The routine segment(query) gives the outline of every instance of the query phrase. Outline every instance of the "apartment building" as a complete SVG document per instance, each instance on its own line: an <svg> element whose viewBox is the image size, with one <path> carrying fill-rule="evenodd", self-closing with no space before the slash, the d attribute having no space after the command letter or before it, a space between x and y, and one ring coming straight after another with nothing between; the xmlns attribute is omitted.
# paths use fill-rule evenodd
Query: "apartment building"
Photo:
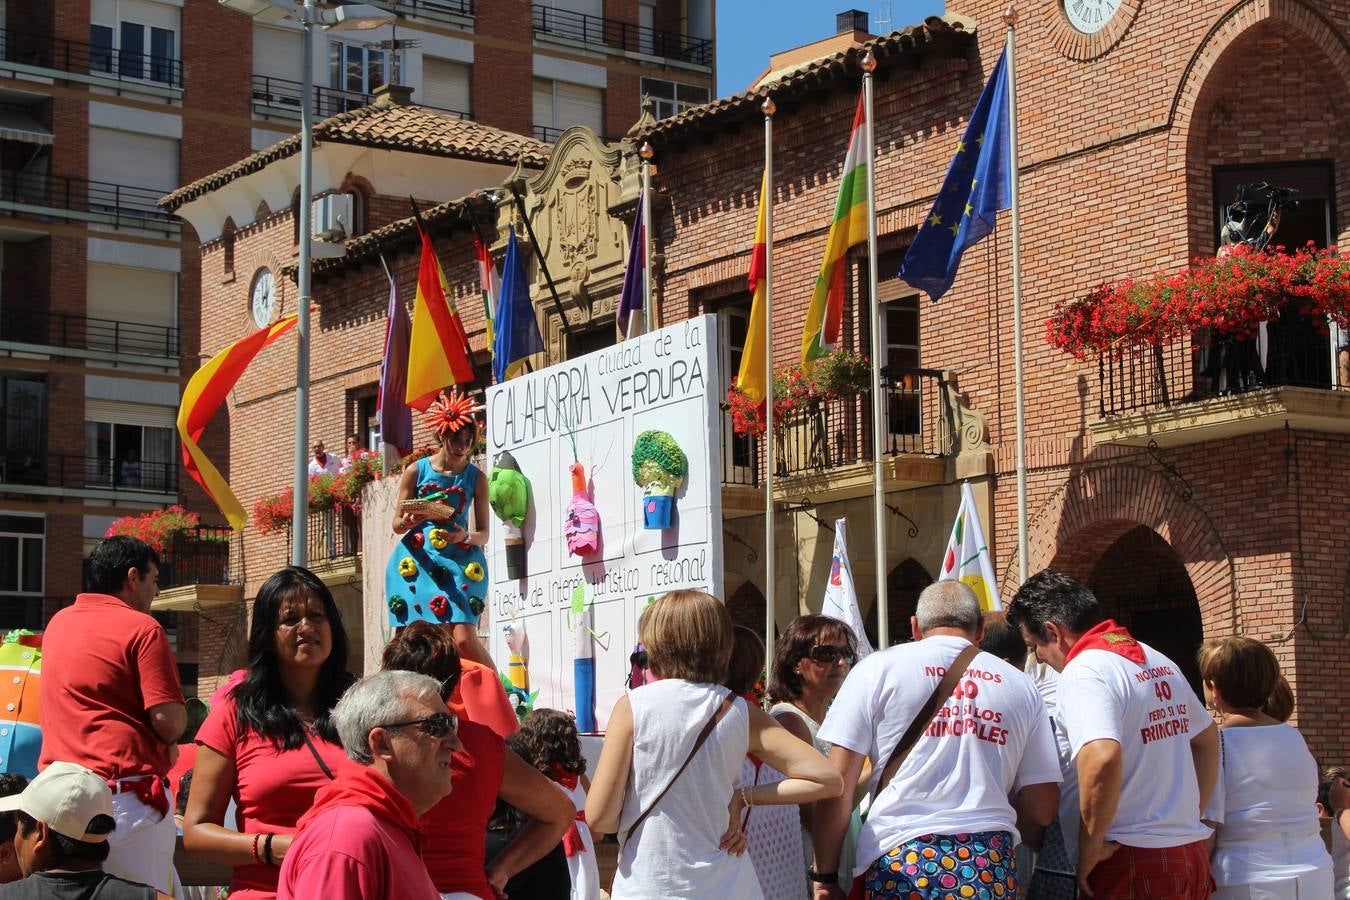
<svg viewBox="0 0 1350 900"><path fill-rule="evenodd" d="M181 474L175 421L181 386L217 343L201 333L201 234L156 202L179 187L293 136L299 124L304 31L290 20L251 19L208 0L0 0L0 628L39 627L81 588L82 559L115 518L180 503L212 523L220 519L202 492ZM437 113L548 141L578 122L606 134L624 134L639 116L643 94L652 96L658 115L671 115L709 98L714 77L713 0L543 0L376 0L396 17L389 27L352 34L311 29L315 119L364 107L385 81L407 85L415 102ZM224 529L207 523L171 556L161 586L238 581L241 544ZM166 615L189 689L196 683L196 629L205 612L191 606ZM353 231L376 228L392 214L367 208ZM236 286L242 323L253 284L245 277ZM274 452L288 460L291 447L283 439ZM230 227L243 227L246 216L235 211Z"/></svg>

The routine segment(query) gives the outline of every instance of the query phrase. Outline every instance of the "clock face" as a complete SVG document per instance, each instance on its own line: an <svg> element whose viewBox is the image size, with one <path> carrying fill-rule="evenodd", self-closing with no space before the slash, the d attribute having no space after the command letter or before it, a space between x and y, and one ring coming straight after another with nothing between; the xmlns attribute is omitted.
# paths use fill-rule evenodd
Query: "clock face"
<svg viewBox="0 0 1350 900"><path fill-rule="evenodd" d="M255 275L253 280L250 301L251 314L256 325L261 328L266 327L271 323L275 308L276 288L274 276L268 268L262 266Z"/></svg>
<svg viewBox="0 0 1350 900"><path fill-rule="evenodd" d="M1066 17L1074 28L1084 34L1093 34L1104 28L1120 8L1122 0L1063 0L1063 7Z"/></svg>

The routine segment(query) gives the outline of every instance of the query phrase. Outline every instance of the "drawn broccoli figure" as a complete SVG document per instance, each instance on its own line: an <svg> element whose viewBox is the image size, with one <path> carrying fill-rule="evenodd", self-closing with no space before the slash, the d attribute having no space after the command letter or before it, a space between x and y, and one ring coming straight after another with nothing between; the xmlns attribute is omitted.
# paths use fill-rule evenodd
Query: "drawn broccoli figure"
<svg viewBox="0 0 1350 900"><path fill-rule="evenodd" d="M667 431L649 430L639 434L632 451L632 467L634 480L644 491L643 511L645 528L658 530L670 527L675 495L684 481L687 473L687 457L676 441Z"/></svg>

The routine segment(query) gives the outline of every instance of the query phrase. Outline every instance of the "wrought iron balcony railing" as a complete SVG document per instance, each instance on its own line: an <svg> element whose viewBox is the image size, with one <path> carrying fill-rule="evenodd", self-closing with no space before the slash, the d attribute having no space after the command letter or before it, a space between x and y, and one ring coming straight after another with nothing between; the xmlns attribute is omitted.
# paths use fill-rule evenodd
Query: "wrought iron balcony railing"
<svg viewBox="0 0 1350 900"><path fill-rule="evenodd" d="M197 584L217 585L238 584L242 581L239 563L240 543L233 529L227 526L212 526L200 525L176 536L171 546L161 559L159 582L161 590Z"/></svg>
<svg viewBox="0 0 1350 900"><path fill-rule="evenodd" d="M76 177L35 172L18 172L0 169L0 203L92 214L107 217L115 224L156 229L177 228L178 218L160 208L155 204L165 192L161 190L102 182Z"/></svg>
<svg viewBox="0 0 1350 900"><path fill-rule="evenodd" d="M59 488L177 494L179 465L175 462L140 461L133 463L102 457L88 457L7 450L0 454L0 485L21 485Z"/></svg>
<svg viewBox="0 0 1350 900"><path fill-rule="evenodd" d="M359 515L350 509L342 507L308 512L306 525L307 557L311 563L325 562L358 555L361 549L361 520ZM288 548L291 542L291 533L289 528L286 532Z"/></svg>
<svg viewBox="0 0 1350 900"><path fill-rule="evenodd" d="M593 16L562 9L537 5L533 6L533 28L535 33L573 40L588 45L606 47L704 66L711 66L713 58L713 41L646 27L610 18Z"/></svg>
<svg viewBox="0 0 1350 900"><path fill-rule="evenodd" d="M303 83L264 75L252 75L252 96L256 107L263 107L262 111L277 110L299 117L300 112ZM369 105L375 99L373 94L369 94L322 86L314 86L312 100L314 116L324 118ZM472 119L471 114L466 111L427 106L462 119Z"/></svg>
<svg viewBox="0 0 1350 900"><path fill-rule="evenodd" d="M802 475L872 461L871 397L865 392L856 395L812 402L792 415L789 421L774 427L775 473L779 476ZM938 457L953 453L955 428L942 373L936 369L883 369L882 380L887 427L883 440L884 456L910 455ZM730 426L730 412L724 412L722 484L757 486L762 478L764 440L755 436L736 434Z"/></svg>
<svg viewBox="0 0 1350 900"><path fill-rule="evenodd" d="M369 0L375 6L413 17L438 18L448 16L475 17L475 0Z"/></svg>
<svg viewBox="0 0 1350 900"><path fill-rule="evenodd" d="M94 318L77 315L28 309L17 305L0 308L0 340L80 350L101 351L176 359L179 354L179 334L177 328Z"/></svg>
<svg viewBox="0 0 1350 900"><path fill-rule="evenodd" d="M131 52L64 39L12 27L0 28L0 62L5 62L129 83L149 84L172 88L182 88L182 64L180 59L161 55Z"/></svg>
<svg viewBox="0 0 1350 900"><path fill-rule="evenodd" d="M1098 358L1099 414L1104 417L1165 408L1271 387L1286 386L1350 390L1345 375L1337 373L1337 363L1330 340L1322 327L1291 309L1277 321L1267 324L1264 334L1249 340L1237 340L1217 333L1150 347L1128 349Z"/></svg>

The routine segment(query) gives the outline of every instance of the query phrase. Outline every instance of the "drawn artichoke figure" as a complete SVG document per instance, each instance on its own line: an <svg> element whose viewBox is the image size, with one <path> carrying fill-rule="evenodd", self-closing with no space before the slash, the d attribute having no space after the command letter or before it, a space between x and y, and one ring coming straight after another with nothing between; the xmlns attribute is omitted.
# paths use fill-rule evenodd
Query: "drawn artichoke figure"
<svg viewBox="0 0 1350 900"><path fill-rule="evenodd" d="M643 510L645 528L658 530L670 528L675 496L686 477L688 465L685 453L669 433L657 430L649 430L639 434L632 451L632 467L634 480L644 491Z"/></svg>
<svg viewBox="0 0 1350 900"><path fill-rule="evenodd" d="M526 573L525 541L522 529L528 507L529 482L510 453L503 451L497 458L489 479L489 499L493 512L503 521L506 565L508 578L521 579Z"/></svg>

